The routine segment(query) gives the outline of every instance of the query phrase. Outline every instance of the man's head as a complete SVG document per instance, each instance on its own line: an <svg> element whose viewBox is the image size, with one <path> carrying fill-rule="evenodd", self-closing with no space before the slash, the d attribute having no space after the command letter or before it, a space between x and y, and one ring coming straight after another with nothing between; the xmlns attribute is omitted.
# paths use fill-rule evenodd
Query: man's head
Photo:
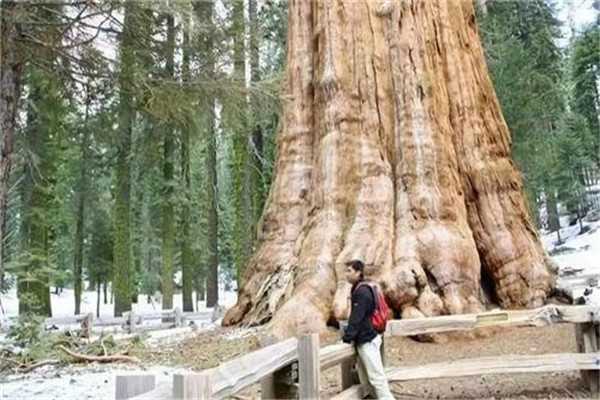
<svg viewBox="0 0 600 400"><path fill-rule="evenodd" d="M359 260L353 260L346 263L346 278L349 283L354 284L364 279L364 267L365 267L363 262Z"/></svg>

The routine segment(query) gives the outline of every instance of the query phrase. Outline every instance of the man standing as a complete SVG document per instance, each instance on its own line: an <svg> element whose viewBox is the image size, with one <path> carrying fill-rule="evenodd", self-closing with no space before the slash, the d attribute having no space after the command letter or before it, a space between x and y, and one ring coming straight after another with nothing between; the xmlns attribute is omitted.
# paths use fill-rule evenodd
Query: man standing
<svg viewBox="0 0 600 400"><path fill-rule="evenodd" d="M381 337L373 327L371 322L371 318L376 308L376 299L372 288L364 282L364 263L358 259L346 263L346 279L352 284L351 299L351 312L347 326L344 332L343 340L346 344L352 342L356 345L359 358L359 366L358 370L361 383L365 384L369 383L374 389L378 399L394 399L389 387L382 361L380 351L382 341Z"/></svg>

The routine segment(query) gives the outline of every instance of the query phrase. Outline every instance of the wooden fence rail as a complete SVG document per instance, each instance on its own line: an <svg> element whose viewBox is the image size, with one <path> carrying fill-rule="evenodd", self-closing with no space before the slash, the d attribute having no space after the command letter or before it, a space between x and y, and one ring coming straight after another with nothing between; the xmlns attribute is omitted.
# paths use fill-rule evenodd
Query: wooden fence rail
<svg viewBox="0 0 600 400"><path fill-rule="evenodd" d="M82 329L90 333L93 327L108 327L113 326L120 327L129 333L165 329L176 327L184 326L186 321L201 320L210 320L212 313L211 311L194 312L183 312L178 307L174 309L141 314L137 314L133 312L127 312L121 317L105 317L94 319L94 313L82 314L69 317L47 318L44 322L45 326L73 325L80 324ZM156 321L161 319L162 323L147 326L143 326L144 321Z"/></svg>
<svg viewBox="0 0 600 400"><path fill-rule="evenodd" d="M477 314L470 314L443 316L418 319L395 320L389 321L385 336L412 336L422 334L442 333L456 331L466 331L484 327L501 326L523 327L528 326L537 327L560 323L584 323L600 321L600 309L592 306L566 306L548 305L540 308L527 310L494 311Z"/></svg>
<svg viewBox="0 0 600 400"><path fill-rule="evenodd" d="M526 355L514 355L478 358L428 364L421 366L411 366L388 369L386 373L390 382L397 381L473 376L480 375L546 372L552 372L578 370L598 370L600 362L600 353L563 353L561 354Z"/></svg>
<svg viewBox="0 0 600 400"><path fill-rule="evenodd" d="M157 312L138 314L133 314L137 317L145 321L163 319L175 319L177 313L181 313L182 316L187 319L197 319L210 318L212 314L212 311L192 312L181 312L179 308L176 308L172 310L165 310ZM86 314L80 314L75 316L65 317L47 318L44 323L47 325L62 325L77 324L89 316ZM102 317L95 319L95 325L100 326L120 325L124 323L127 317Z"/></svg>
<svg viewBox="0 0 600 400"><path fill-rule="evenodd" d="M174 376L172 384L162 383L154 387L145 386L147 392L131 398L137 400L178 399L187 400L221 399L236 394L254 384L261 383L261 398L285 398L318 399L320 395L320 376L323 370L339 365L342 378L342 391L333 399L362 399L368 394L368 387L359 384L354 368L356 353L353 346L341 343L320 348L317 334L285 340L227 362L217 367L197 373L178 374ZM551 305L532 310L496 311L474 314L447 316L408 320L395 320L389 322L386 336L408 336L466 330L494 326L527 326L542 327L557 323L576 323L576 335L579 353L531 355L513 355L459 360L422 365L388 368L386 372L391 382L421 379L460 377L489 374L546 372L579 370L595 398L600 398L600 331L599 326L600 308L591 306L558 306ZM140 393L140 378L131 378L132 385L136 382L138 389L128 390L125 377L121 379L119 393Z"/></svg>

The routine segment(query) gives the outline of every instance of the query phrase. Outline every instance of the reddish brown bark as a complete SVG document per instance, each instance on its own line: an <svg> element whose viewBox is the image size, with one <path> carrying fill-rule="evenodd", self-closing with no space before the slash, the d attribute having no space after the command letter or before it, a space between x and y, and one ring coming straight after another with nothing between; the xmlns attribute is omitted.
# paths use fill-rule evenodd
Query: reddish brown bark
<svg viewBox="0 0 600 400"><path fill-rule="evenodd" d="M279 137L276 175L259 230L260 245L249 264L237 305L228 311L223 324L257 324L271 320L273 331L280 336L322 330L329 319L346 317L349 286L344 280L344 263L356 257L365 260L368 275L380 282L393 308L405 318L480 311L490 299L505 307L528 307L541 305L553 286L553 276L524 202L521 177L510 158L510 136L488 75L470 0L442 2L414 0L390 1L290 0L287 64L283 124ZM487 295L482 288L482 275L490 285Z"/></svg>

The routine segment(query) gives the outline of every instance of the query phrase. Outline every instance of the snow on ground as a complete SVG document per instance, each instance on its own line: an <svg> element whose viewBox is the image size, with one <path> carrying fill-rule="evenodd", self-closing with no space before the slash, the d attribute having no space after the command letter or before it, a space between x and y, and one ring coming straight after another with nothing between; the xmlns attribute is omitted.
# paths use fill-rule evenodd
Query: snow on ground
<svg viewBox="0 0 600 400"><path fill-rule="evenodd" d="M580 229L579 224L562 228L560 234L563 244L557 244L557 236L556 232L542 234L542 239L544 246L560 269L557 284L558 288L563 289L575 299L583 296L588 304L600 305L600 221L583 223L586 232L579 235ZM585 294L587 288L588 294Z"/></svg>
<svg viewBox="0 0 600 400"><path fill-rule="evenodd" d="M74 293L73 289L64 289L59 295L51 293L51 305L53 317L64 317L73 316L75 307L74 300ZM161 296L151 297L149 302L146 295L139 295L137 304L132 304L134 313L139 314L149 313L162 310ZM15 287L5 295L2 295L1 301L4 308L6 317L10 317L18 315L18 300ZM82 294L81 307L81 314L96 313L97 292L93 291L86 291ZM233 291L228 291L221 287L219 293L219 304L230 308L237 301L237 293ZM101 294L100 317L113 317L114 304L104 304L102 293ZM173 300L174 307L178 307L182 308L182 293L175 293ZM203 300L198 303L198 311L208 311Z"/></svg>
<svg viewBox="0 0 600 400"><path fill-rule="evenodd" d="M173 329L149 332L149 339L168 337L171 342L179 340L191 334L199 328L202 329L211 328L220 323L220 320L212 321L210 316L203 319L193 319L193 326L183 327L180 331ZM18 301L15 288L1 297L4 313L0 311L0 344L6 340L7 327L14 323L18 314ZM59 295L53 293L51 297L53 318L68 317L74 315L74 290L65 288ZM146 295L139 295L137 304L132 304L134 313L140 315L160 311L162 307L160 296L148 299ZM81 314L92 312L95 316L96 302L96 291L87 291L82 294ZM103 334L113 334L115 339L123 339L136 335L127 334L117 325L94 328L94 335ZM221 287L219 293L219 304L226 308L233 306L237 299L237 293ZM101 300L100 318L112 317L114 313L113 304L104 304ZM180 293L174 295L173 306L182 308L182 297ZM80 328L80 324L58 325L59 329L76 330ZM197 303L197 312L214 310L206 307L205 300ZM160 324L160 319L143 321L143 326L150 326Z"/></svg>
<svg viewBox="0 0 600 400"><path fill-rule="evenodd" d="M135 369L114 368L110 366L97 364L84 367L76 366L71 366L61 369L55 369L51 367L43 367L27 375L13 375L0 384L0 400L27 400L31 399L40 400L84 400L88 399L101 400L113 400L115 395L115 376L121 373L130 373L134 371L143 374L154 374L156 378L156 386L162 382L172 382L173 373L185 372L185 369L154 366L145 370Z"/></svg>
<svg viewBox="0 0 600 400"><path fill-rule="evenodd" d="M128 368L124 366L91 364L86 366L72 365L57 369L51 366L42 367L26 375L19 374L0 377L0 400L83 400L88 399L113 400L115 395L115 375L136 371L156 375L156 385L162 382L172 382L172 374L185 371L179 368L153 366L145 370L135 367ZM148 332L145 341L147 345L159 347L174 343L196 334L199 328L190 326ZM74 315L74 299L73 290L66 289L59 295L52 295L52 309L55 317L64 317ZM2 319L16 317L18 310L18 302L15 291L13 290L1 298L6 312ZM139 296L138 303L133 305L134 312L141 314L161 310L160 298L148 303L146 296ZM95 312L96 302L96 293L89 291L82 295L82 313ZM220 288L219 303L226 307L232 306L237 298L237 293ZM101 304L101 317L113 316L112 304ZM196 322L202 331L215 328L221 321L200 323ZM173 305L181 307L181 294L175 294ZM122 332L115 335L115 339L122 339L136 334L129 335ZM199 302L199 311L209 311L203 302Z"/></svg>

